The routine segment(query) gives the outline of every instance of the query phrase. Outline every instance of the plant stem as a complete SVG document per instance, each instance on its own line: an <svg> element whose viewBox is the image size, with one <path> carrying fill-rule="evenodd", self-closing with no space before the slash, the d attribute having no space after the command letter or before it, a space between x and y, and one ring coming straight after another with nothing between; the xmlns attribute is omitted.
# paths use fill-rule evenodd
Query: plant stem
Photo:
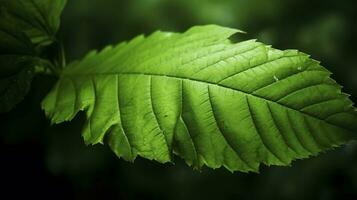
<svg viewBox="0 0 357 200"><path fill-rule="evenodd" d="M59 58L60 68L63 69L66 65L66 57L64 47L62 40L60 40L59 43Z"/></svg>

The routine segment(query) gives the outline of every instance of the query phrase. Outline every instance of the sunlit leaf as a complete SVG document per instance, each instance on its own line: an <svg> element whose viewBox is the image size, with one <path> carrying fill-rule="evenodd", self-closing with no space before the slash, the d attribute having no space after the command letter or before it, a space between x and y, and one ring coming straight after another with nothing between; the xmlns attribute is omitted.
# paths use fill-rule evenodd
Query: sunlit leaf
<svg viewBox="0 0 357 200"><path fill-rule="evenodd" d="M278 50L254 40L250 40L234 43L228 38L241 31L214 25L194 27L183 33L156 32L147 37L141 36L113 47L108 47L99 52L93 51L80 61L70 64L62 73L59 81L44 100L42 106L54 124L73 119L80 110L85 111L87 119L83 131L84 140L88 144L108 142L113 151L120 157L132 162L138 155L164 163L174 161L174 153L184 159L187 163L195 168L200 168L205 165L212 168L218 168L223 166L232 171L258 171L260 164L273 165L289 165L293 159L306 158L342 144L356 137L357 123L357 113L347 95L341 92L339 85L329 77L330 73L307 55L295 50Z"/></svg>

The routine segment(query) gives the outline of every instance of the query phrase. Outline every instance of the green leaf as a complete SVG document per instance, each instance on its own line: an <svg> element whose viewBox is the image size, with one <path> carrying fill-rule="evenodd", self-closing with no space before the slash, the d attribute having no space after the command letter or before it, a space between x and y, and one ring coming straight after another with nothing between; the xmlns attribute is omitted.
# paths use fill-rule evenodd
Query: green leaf
<svg viewBox="0 0 357 200"><path fill-rule="evenodd" d="M339 85L329 77L330 73L307 55L295 50L278 50L253 40L232 43L229 37L241 31L212 25L194 27L183 33L156 32L147 37L141 36L113 47L107 47L98 53L94 51L88 54L83 60L72 63L62 73L59 81L44 100L42 106L54 124L71 120L80 110L85 111L87 119L83 131L83 136L86 144L95 144L107 141L112 149L118 156L130 161L134 160L138 155L164 163L173 161L173 154L178 155L195 168L200 168L205 165L212 168L224 167L232 171L258 171L260 164L273 165L289 165L293 159L307 158L356 138L357 122L357 113L347 95L341 92Z"/></svg>
<svg viewBox="0 0 357 200"><path fill-rule="evenodd" d="M63 9L66 3L66 0L0 0L1 11L0 12L0 23L9 23L16 27L18 32L22 32L26 34L31 40L34 44L41 45L47 45L51 43L55 40L55 35L58 30L60 22L60 16Z"/></svg>
<svg viewBox="0 0 357 200"><path fill-rule="evenodd" d="M29 92L31 82L35 74L33 66L34 64L31 59L25 58L22 59L16 56L0 56L0 65L5 67L1 67L0 88L0 113L7 112L13 108L16 104L22 101L25 95Z"/></svg>
<svg viewBox="0 0 357 200"><path fill-rule="evenodd" d="M38 66L44 62L39 62L44 47L49 45L56 40L56 33L59 27L60 14L67 0L0 0L0 71L1 75L0 80L0 112L5 112L11 109L24 98L28 91L32 80L36 72L35 67L45 68L47 66ZM41 71L46 70L41 68Z"/></svg>

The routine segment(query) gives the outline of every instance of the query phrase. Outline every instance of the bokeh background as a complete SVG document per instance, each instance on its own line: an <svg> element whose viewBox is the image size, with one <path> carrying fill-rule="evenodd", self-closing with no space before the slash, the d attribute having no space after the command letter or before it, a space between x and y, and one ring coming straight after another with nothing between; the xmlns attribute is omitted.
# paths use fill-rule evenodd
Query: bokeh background
<svg viewBox="0 0 357 200"><path fill-rule="evenodd" d="M107 146L99 145L88 147L84 145L80 132L84 116L79 116L72 122L51 126L40 108L40 102L56 79L40 76L34 80L30 93L12 112L0 115L0 166L1 196L11 199L22 196L51 199L169 199L177 200L185 199L267 199L317 200L350 199L357 199L357 142L352 142L340 148L310 159L294 161L291 167L262 166L260 174L231 173L224 169L195 171L185 165L182 160L177 159L174 165L170 164L164 165L138 158L134 163L129 163L117 158ZM93 0L69 0L62 17L62 34L69 61L80 58L92 49L100 49L109 44L114 44L131 38L141 33L148 34L158 29L166 31L184 31L193 25L208 24L217 24L240 29L248 32L244 38L256 38L279 49L298 49L311 55L334 73L332 77L344 86L343 91L350 94L353 101L357 103L357 25L357 3L353 0L213 0Z"/></svg>

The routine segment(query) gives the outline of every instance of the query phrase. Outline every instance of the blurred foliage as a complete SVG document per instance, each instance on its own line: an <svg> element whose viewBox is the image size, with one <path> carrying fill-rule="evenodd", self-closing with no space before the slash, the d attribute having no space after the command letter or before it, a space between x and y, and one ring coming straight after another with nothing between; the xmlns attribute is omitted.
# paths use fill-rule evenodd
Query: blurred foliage
<svg viewBox="0 0 357 200"><path fill-rule="evenodd" d="M79 115L75 121L61 125L50 126L40 108L40 102L55 80L52 78L39 76L35 78L30 93L16 109L0 116L1 126L0 137L1 179L4 185L0 190L3 195L8 194L13 198L20 196L54 199L278 199L357 199L357 143L353 142L345 146L310 159L295 161L291 167L262 167L260 174L231 173L223 169L194 171L177 158L176 165L169 164L165 165L140 159L131 164L119 159L105 146L86 147L80 135L80 130L84 117ZM148 34L158 29L168 31L183 31L196 24L217 24L237 28L248 32L243 38L256 38L277 48L284 49L292 48L301 50L311 55L334 73L333 78L346 87L342 90L352 95L352 100L356 103L357 91L357 67L354 59L357 54L357 28L355 24L357 17L355 1L349 0L336 1L330 0L297 0L293 1L273 0L268 1L260 0L130 0L70 0L64 11L61 28L68 60L78 59L91 49L97 49L129 39L141 33Z"/></svg>

